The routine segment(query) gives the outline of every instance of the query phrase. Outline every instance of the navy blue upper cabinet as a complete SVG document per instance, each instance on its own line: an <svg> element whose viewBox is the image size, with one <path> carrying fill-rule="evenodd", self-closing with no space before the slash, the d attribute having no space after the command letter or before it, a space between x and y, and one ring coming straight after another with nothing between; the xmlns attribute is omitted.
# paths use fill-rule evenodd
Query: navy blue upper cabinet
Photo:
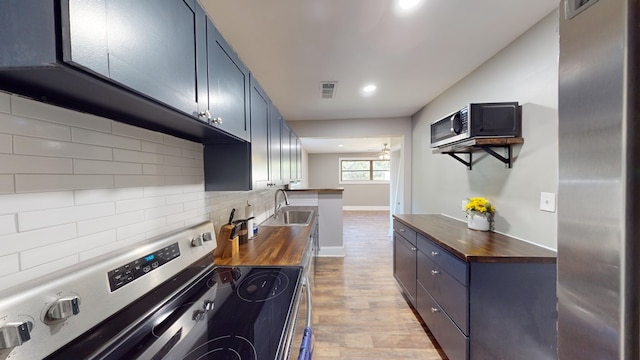
<svg viewBox="0 0 640 360"><path fill-rule="evenodd" d="M248 139L247 119L248 73L209 22L205 13L196 0L2 0L0 6L0 89L59 106L93 114L148 129L207 144L218 143L245 143ZM213 124L214 117L221 118L223 124ZM219 106L211 103L221 99Z"/></svg>
<svg viewBox="0 0 640 360"><path fill-rule="evenodd" d="M249 72L232 49L217 30L211 21L207 19L207 56L208 78L208 101L212 124L242 139L249 139L247 122L248 104L247 100L249 91Z"/></svg>
<svg viewBox="0 0 640 360"><path fill-rule="evenodd" d="M282 175L281 171L282 151L283 143L282 145L283 118L277 108L271 103L270 114L270 124L269 131L270 145L269 143L270 151L270 182L275 186L282 185Z"/></svg>
<svg viewBox="0 0 640 360"><path fill-rule="evenodd" d="M269 178L270 174L269 163L269 100L265 93L260 87L253 77L251 77L250 108L251 139L252 179L254 189L267 187L269 184Z"/></svg>

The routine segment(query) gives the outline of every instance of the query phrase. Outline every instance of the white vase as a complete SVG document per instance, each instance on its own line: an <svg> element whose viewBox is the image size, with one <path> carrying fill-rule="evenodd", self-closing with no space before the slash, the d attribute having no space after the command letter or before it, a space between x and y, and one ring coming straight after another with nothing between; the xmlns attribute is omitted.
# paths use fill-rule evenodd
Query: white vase
<svg viewBox="0 0 640 360"><path fill-rule="evenodd" d="M467 215L468 228L475 230L484 231L489 231L490 227L490 223L489 221L485 216L477 214L472 213Z"/></svg>

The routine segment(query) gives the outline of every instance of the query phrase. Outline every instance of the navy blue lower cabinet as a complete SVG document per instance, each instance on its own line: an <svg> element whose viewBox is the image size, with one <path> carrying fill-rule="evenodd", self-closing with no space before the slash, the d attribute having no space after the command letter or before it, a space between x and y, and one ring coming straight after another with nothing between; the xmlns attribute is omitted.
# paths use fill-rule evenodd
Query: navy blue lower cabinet
<svg viewBox="0 0 640 360"><path fill-rule="evenodd" d="M556 263L556 252L499 234L469 230L465 223L438 215L394 215L395 264L394 273L398 282L446 355L451 360L482 360L486 359L531 360L557 360ZM415 289L411 283L411 253L415 248ZM415 240L416 247L410 242L399 234Z"/></svg>

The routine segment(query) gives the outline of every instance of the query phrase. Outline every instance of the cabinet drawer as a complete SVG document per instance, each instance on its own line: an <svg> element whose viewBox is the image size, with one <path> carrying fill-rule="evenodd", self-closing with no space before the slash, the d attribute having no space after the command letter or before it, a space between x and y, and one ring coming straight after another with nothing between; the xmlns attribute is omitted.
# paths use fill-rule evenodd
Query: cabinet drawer
<svg viewBox="0 0 640 360"><path fill-rule="evenodd" d="M427 290L432 297L438 303L461 330L465 334L469 334L469 303L468 288L459 282L451 275L445 271L424 253L418 251L417 279L420 286Z"/></svg>
<svg viewBox="0 0 640 360"><path fill-rule="evenodd" d="M415 246L416 245L416 241L417 233L413 230L400 222L394 219L393 224L394 230L406 239Z"/></svg>
<svg viewBox="0 0 640 360"><path fill-rule="evenodd" d="M424 253L431 258L444 270L450 274L465 286L468 286L468 264L441 247L423 235L417 234L417 247Z"/></svg>
<svg viewBox="0 0 640 360"><path fill-rule="evenodd" d="M424 288L418 285L418 291L417 308L419 313L443 350L446 354L449 360L466 360L469 347L469 338L462 333Z"/></svg>

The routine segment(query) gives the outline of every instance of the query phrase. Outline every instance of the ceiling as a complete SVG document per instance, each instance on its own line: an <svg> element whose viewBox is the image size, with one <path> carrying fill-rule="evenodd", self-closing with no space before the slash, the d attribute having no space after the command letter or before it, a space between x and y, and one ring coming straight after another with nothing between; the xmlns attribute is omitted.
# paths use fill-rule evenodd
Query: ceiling
<svg viewBox="0 0 640 360"><path fill-rule="evenodd" d="M422 0L412 12L400 11L396 0L199 0L219 30L235 50L287 120L312 120L405 117L412 115L448 88L467 75L557 7L559 0ZM334 99L321 99L321 85L322 81L338 81ZM362 96L361 88L368 84L376 84L377 90L369 96ZM382 148L382 143L368 143L359 149ZM303 145L308 152L307 140L302 138Z"/></svg>

